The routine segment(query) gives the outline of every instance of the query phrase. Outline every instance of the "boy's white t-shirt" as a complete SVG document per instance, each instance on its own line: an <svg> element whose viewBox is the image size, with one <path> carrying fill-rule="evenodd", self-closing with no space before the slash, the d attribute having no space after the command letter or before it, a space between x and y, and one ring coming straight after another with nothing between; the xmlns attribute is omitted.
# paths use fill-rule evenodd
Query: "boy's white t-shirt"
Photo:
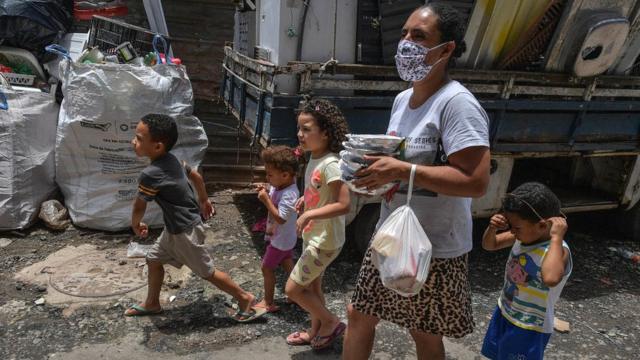
<svg viewBox="0 0 640 360"><path fill-rule="evenodd" d="M400 158L413 164L424 165L433 165L441 143L443 154L447 156L466 148L478 146L489 147L488 116L473 95L457 81L450 81L434 94L421 106L415 109L409 108L409 100L413 92L412 88L404 91L397 96L394 102L387 134L406 137L405 146ZM463 255L472 249L471 198L448 196L434 193L414 187L411 207L418 218L433 246L433 258L451 258ZM392 196L390 202L383 201L378 228L394 210L406 203L407 183L402 183L399 190Z"/></svg>
<svg viewBox="0 0 640 360"><path fill-rule="evenodd" d="M285 251L291 250L295 247L297 240L296 226L297 216L295 205L299 197L299 191L296 184L294 183L284 189L278 190L272 185L269 194L271 200L278 211L281 218L287 221L283 224L278 224L269 213L267 220L267 229L273 229L273 235L265 235L265 240L270 242L272 246L280 250Z"/></svg>

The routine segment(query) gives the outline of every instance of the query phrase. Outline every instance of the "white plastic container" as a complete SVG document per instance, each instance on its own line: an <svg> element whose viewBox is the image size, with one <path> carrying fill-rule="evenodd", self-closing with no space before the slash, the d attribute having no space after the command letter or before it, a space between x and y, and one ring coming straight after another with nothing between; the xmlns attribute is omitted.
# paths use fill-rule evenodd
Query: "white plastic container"
<svg viewBox="0 0 640 360"><path fill-rule="evenodd" d="M2 73L2 74L7 80L11 85L26 86L31 86L33 85L36 78L36 76L32 75L28 75L12 73Z"/></svg>
<svg viewBox="0 0 640 360"><path fill-rule="evenodd" d="M26 50L12 47L0 46L0 63L4 63L3 58L8 62L15 64L23 64L29 67L35 76L32 78L38 77L42 80L46 79L44 72L38 61L33 54ZM23 82L16 85L25 85ZM20 75L23 76L31 76L29 75Z"/></svg>

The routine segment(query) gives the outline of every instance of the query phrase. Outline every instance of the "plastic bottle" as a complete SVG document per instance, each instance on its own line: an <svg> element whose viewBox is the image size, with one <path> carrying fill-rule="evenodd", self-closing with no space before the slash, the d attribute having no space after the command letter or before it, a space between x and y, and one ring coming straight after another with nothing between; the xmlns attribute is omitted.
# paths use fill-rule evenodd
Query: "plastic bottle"
<svg viewBox="0 0 640 360"><path fill-rule="evenodd" d="M144 64L147 66L151 66L155 65L157 60L156 59L155 53L151 52L148 52L144 57Z"/></svg>

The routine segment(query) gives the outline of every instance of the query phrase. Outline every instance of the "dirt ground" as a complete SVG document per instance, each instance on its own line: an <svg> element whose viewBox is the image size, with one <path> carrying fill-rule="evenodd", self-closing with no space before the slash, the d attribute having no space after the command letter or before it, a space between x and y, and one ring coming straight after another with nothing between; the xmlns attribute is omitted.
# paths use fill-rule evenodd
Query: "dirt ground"
<svg viewBox="0 0 640 360"><path fill-rule="evenodd" d="M251 324L238 324L228 318L223 305L227 296L185 270L169 269L163 288L164 314L143 318L124 318L122 312L146 294L144 259L126 259L127 244L135 238L130 232L104 233L71 227L63 232L52 232L38 224L23 233L0 233L0 359L243 359L259 356L263 359L338 359L341 351L341 344L317 354L307 348L286 346L284 339L286 335L307 325L304 313L298 308L283 301L282 287L285 277L280 273L277 293L282 310ZM556 316L571 323L569 333L554 333L546 353L547 359L636 359L640 351L640 267L609 251L608 247L623 246L640 252L640 245L617 235L608 215L596 214L570 215L569 243L574 257L574 269L557 306ZM218 215L208 222L212 229L206 242L219 268L229 273L243 287L260 296L262 292L260 260L264 246L261 236L250 233L251 225L264 214L253 194L222 189L213 195ZM507 250L491 253L483 251L477 243L470 257L470 270L476 331L465 339L446 339L447 357L451 359L476 359L501 286ZM329 308L345 319L345 309L354 288L361 258L351 245L347 247L326 273L325 287ZM415 349L406 332L393 324L384 323L379 326L372 357L376 359L415 359Z"/></svg>

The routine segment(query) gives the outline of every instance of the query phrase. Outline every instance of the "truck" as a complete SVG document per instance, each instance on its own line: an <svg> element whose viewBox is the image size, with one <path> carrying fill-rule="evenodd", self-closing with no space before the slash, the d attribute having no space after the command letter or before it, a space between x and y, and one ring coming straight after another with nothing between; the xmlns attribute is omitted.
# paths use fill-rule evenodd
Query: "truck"
<svg viewBox="0 0 640 360"><path fill-rule="evenodd" d="M467 87L478 99L490 118L491 178L486 194L472 202L473 218L486 218L500 210L502 198L512 189L525 181L539 181L550 187L560 198L565 213L607 210L622 212L620 228L635 240L640 240L640 44L640 0L476 0L456 1L436 0L456 6L468 23L465 38L468 50L449 75ZM401 27L412 10L426 2L401 0L360 1L334 0L328 1L263 0L238 2L235 41L224 48L223 75L220 98L238 121L238 127L251 135L250 151L272 144L297 144L295 110L306 96L318 96L331 100L343 110L352 133L374 134L385 133L395 95L411 85L399 79L393 61ZM352 196L352 211L348 218L358 249L366 249L378 218L380 198Z"/></svg>

